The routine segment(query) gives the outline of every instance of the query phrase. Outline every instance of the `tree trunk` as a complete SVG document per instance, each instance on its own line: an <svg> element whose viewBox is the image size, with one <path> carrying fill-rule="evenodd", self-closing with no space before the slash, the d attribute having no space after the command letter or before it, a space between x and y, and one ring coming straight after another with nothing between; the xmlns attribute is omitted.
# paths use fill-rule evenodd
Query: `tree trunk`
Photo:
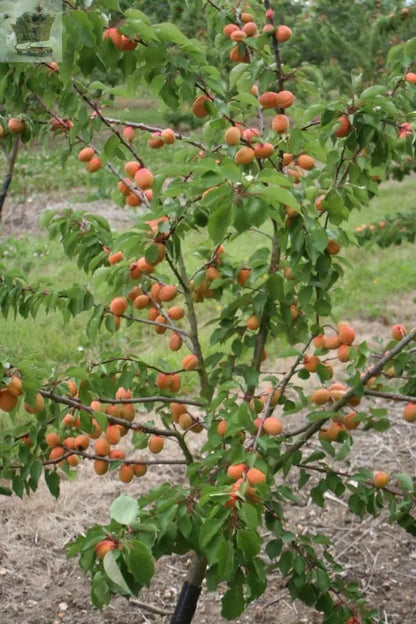
<svg viewBox="0 0 416 624"><path fill-rule="evenodd" d="M183 585L180 595L178 599L174 613L169 624L190 624L193 618L201 591L202 582L205 577L206 565L205 559L201 558L194 554L192 564L188 574L187 579Z"/></svg>
<svg viewBox="0 0 416 624"><path fill-rule="evenodd" d="M19 141L19 137L16 137L13 144L11 151L9 154L5 151L8 164L8 170L0 194L0 219L1 221L2 212L8 190L12 180L14 166L16 161L18 151Z"/></svg>

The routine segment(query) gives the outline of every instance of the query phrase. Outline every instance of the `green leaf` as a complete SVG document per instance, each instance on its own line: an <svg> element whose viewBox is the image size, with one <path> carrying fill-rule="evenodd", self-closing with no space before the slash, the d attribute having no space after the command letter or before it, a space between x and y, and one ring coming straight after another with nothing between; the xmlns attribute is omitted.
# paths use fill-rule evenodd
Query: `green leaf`
<svg viewBox="0 0 416 624"><path fill-rule="evenodd" d="M236 618L244 611L245 605L243 590L243 576L241 570L238 570L235 578L228 591L224 595L222 599L222 608L221 613L223 617L230 620Z"/></svg>
<svg viewBox="0 0 416 624"><path fill-rule="evenodd" d="M117 498L115 499L111 505L110 510L110 517L114 520L120 524L125 525L131 524L138 514L139 509L137 500L136 500L131 497L122 494Z"/></svg>
<svg viewBox="0 0 416 624"><path fill-rule="evenodd" d="M202 526L199 533L199 541L201 548L206 548L215 536L219 533L222 528L224 523L223 519L217 518L207 519Z"/></svg>
<svg viewBox="0 0 416 624"><path fill-rule="evenodd" d="M129 571L134 577L136 581L142 585L149 585L151 579L154 573L154 566L152 558L146 547L138 540L134 539L129 541L127 547L128 548L127 552L123 551L124 557Z"/></svg>
<svg viewBox="0 0 416 624"><path fill-rule="evenodd" d="M131 592L123 576L119 567L113 551L108 551L103 560L104 571L110 580L119 587L122 593L129 595L131 595Z"/></svg>
<svg viewBox="0 0 416 624"><path fill-rule="evenodd" d="M60 479L58 474L55 470L51 471L46 469L44 473L46 483L50 492L55 498L59 497L60 488L59 487Z"/></svg>
<svg viewBox="0 0 416 624"><path fill-rule="evenodd" d="M208 231L209 235L214 243L219 243L223 239L228 228L232 220L233 211L228 203L224 203L224 204L212 212L208 220Z"/></svg>
<svg viewBox="0 0 416 624"><path fill-rule="evenodd" d="M406 491L411 491L415 488L414 487L413 481L411 477L408 473L397 473L396 472L395 477L398 481L399 482L402 489Z"/></svg>
<svg viewBox="0 0 416 624"><path fill-rule="evenodd" d="M106 578L104 574L100 570L92 577L91 590L91 601L95 607L100 608L110 603L110 592Z"/></svg>
<svg viewBox="0 0 416 624"><path fill-rule="evenodd" d="M239 548L247 559L249 560L255 557L260 551L261 540L259 536L256 532L245 529L240 529L237 533L237 544Z"/></svg>
<svg viewBox="0 0 416 624"><path fill-rule="evenodd" d="M215 556L215 558L218 563L218 576L219 580L224 580L226 581L233 577L234 573L234 550L232 542L228 540L221 543L218 547Z"/></svg>

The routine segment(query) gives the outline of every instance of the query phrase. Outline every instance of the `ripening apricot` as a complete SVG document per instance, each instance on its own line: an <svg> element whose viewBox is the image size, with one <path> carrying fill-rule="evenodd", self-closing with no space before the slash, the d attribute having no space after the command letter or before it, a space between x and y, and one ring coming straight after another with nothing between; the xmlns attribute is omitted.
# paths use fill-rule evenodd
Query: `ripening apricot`
<svg viewBox="0 0 416 624"><path fill-rule="evenodd" d="M231 50L229 54L229 57L232 62L243 63L248 63L249 61L249 55L247 51L248 50L245 50L243 56L240 52L238 44L231 49Z"/></svg>
<svg viewBox="0 0 416 624"><path fill-rule="evenodd" d="M97 556L100 560L103 560L106 554L114 549L116 545L115 545L114 541L110 540L101 540L94 548L94 550Z"/></svg>
<svg viewBox="0 0 416 624"><path fill-rule="evenodd" d="M252 21L244 25L242 30L245 32L248 37L253 37L257 35L258 31L256 23Z"/></svg>
<svg viewBox="0 0 416 624"><path fill-rule="evenodd" d="M166 128L161 131L160 135L163 140L165 144L173 144L175 141L176 136L174 131L170 128Z"/></svg>
<svg viewBox="0 0 416 624"><path fill-rule="evenodd" d="M127 298L132 302L134 302L135 299L142 294L143 294L141 289L139 286L135 286L127 295Z"/></svg>
<svg viewBox="0 0 416 624"><path fill-rule="evenodd" d="M239 27L235 24L227 24L223 29L223 33L226 37L230 38L232 32L239 29Z"/></svg>
<svg viewBox="0 0 416 624"><path fill-rule="evenodd" d="M124 165L124 169L127 174L130 178L134 178L134 177L137 172L141 167L140 163L136 161L129 161Z"/></svg>
<svg viewBox="0 0 416 624"><path fill-rule="evenodd" d="M172 392L178 392L181 386L181 380L179 374L174 374L170 376L170 385L169 387Z"/></svg>
<svg viewBox="0 0 416 624"><path fill-rule="evenodd" d="M281 43L288 41L291 37L292 33L291 29L285 25L281 25L279 26L278 26L275 33L275 37L278 42Z"/></svg>
<svg viewBox="0 0 416 624"><path fill-rule="evenodd" d="M247 33L243 30L241 29L237 29L232 32L230 36L230 39L235 42L240 42L244 41L247 37Z"/></svg>
<svg viewBox="0 0 416 624"><path fill-rule="evenodd" d="M118 316L122 315L126 311L128 303L127 299L124 297L116 297L111 301L110 306L110 310L114 315Z"/></svg>
<svg viewBox="0 0 416 624"><path fill-rule="evenodd" d="M155 385L160 389L168 389L170 386L171 378L170 380L170 375L163 373L159 373L156 378Z"/></svg>
<svg viewBox="0 0 416 624"><path fill-rule="evenodd" d="M74 426L75 420L72 414L68 413L67 413L62 420L62 425L68 428L72 428Z"/></svg>
<svg viewBox="0 0 416 624"><path fill-rule="evenodd" d="M401 324L394 324L392 328L392 338L397 341L400 341L407 333L406 328Z"/></svg>
<svg viewBox="0 0 416 624"><path fill-rule="evenodd" d="M20 396L24 393L23 392L22 382L20 378L16 376L13 376L6 386L6 390L12 395L16 397Z"/></svg>
<svg viewBox="0 0 416 624"><path fill-rule="evenodd" d="M297 165L303 169L306 170L310 170L314 168L315 167L315 163L314 159L310 156L306 154L303 154L297 158Z"/></svg>
<svg viewBox="0 0 416 624"><path fill-rule="evenodd" d="M113 28L108 28L104 31L103 35L103 39L110 39L118 49L122 42L122 33L119 32L117 28L111 27Z"/></svg>
<svg viewBox="0 0 416 624"><path fill-rule="evenodd" d="M192 107L192 112L196 117L200 118L204 118L210 114L206 107L206 103L213 100L204 94L197 97L194 101Z"/></svg>
<svg viewBox="0 0 416 624"><path fill-rule="evenodd" d="M178 320L182 319L185 315L185 311L183 307L179 306L171 306L173 307L169 308L167 313L169 317L173 320Z"/></svg>
<svg viewBox="0 0 416 624"><path fill-rule="evenodd" d="M148 312L147 319L155 322L159 315L159 311L158 308L154 307L151 307Z"/></svg>
<svg viewBox="0 0 416 624"><path fill-rule="evenodd" d="M168 302L174 299L177 295L177 287L173 285L165 285L160 289L159 294L160 301L164 302Z"/></svg>
<svg viewBox="0 0 416 624"><path fill-rule="evenodd" d="M246 475L248 482L252 485L263 483L266 481L266 476L264 472L259 469L252 467L247 470L247 474Z"/></svg>
<svg viewBox="0 0 416 624"><path fill-rule="evenodd" d="M405 75L405 81L410 82L408 83L416 84L416 73L412 72L407 72Z"/></svg>
<svg viewBox="0 0 416 624"><path fill-rule="evenodd" d="M241 132L239 128L235 126L234 126L227 129L224 136L224 142L229 146L234 146L239 144L241 137Z"/></svg>
<svg viewBox="0 0 416 624"><path fill-rule="evenodd" d="M306 355L305 356L303 362L304 367L307 371L312 372L316 372L317 368L317 366L322 363L321 362L320 358L316 356Z"/></svg>
<svg viewBox="0 0 416 624"><path fill-rule="evenodd" d="M16 118L10 118L8 121L8 127L9 131L13 134L21 134L25 131L26 127L26 122L23 120Z"/></svg>
<svg viewBox="0 0 416 624"><path fill-rule="evenodd" d="M109 264L112 266L120 262L124 259L124 256L122 252L120 251L114 253L109 255L108 260Z"/></svg>
<svg viewBox="0 0 416 624"><path fill-rule="evenodd" d="M373 479L374 481L374 485L378 488L383 488L389 483L390 479L389 475L385 472L381 471L379 472L375 472L374 475Z"/></svg>
<svg viewBox="0 0 416 624"><path fill-rule="evenodd" d="M182 364L182 368L187 371L192 371L196 369L198 367L199 361L197 356L193 354L189 354L183 358Z"/></svg>
<svg viewBox="0 0 416 624"><path fill-rule="evenodd" d="M152 453L156 454L160 453L163 449L164 445L164 438L160 436L154 435L149 438L149 440L148 445L149 449Z"/></svg>
<svg viewBox="0 0 416 624"><path fill-rule="evenodd" d="M79 457L75 454L70 454L66 459L67 462L69 466L74 467L76 467L79 463Z"/></svg>
<svg viewBox="0 0 416 624"><path fill-rule="evenodd" d="M131 482L134 477L134 469L132 465L130 464L123 464L119 469L118 473L120 481L124 483L128 483Z"/></svg>
<svg viewBox="0 0 416 624"><path fill-rule="evenodd" d="M123 128L123 130L122 134L125 140L126 139L130 143L134 141L136 135L136 131L134 127L130 126L127 126Z"/></svg>
<svg viewBox="0 0 416 624"><path fill-rule="evenodd" d="M33 414L37 414L43 411L44 407L44 399L42 395L38 392L36 395L34 405L33 403L29 405L29 404L25 402L24 405L24 409L29 413Z"/></svg>
<svg viewBox="0 0 416 624"><path fill-rule="evenodd" d="M323 428L320 432L319 438L332 442L337 441L341 432L341 431L345 431L345 427L341 424L337 422L332 422L327 428Z"/></svg>
<svg viewBox="0 0 416 624"><path fill-rule="evenodd" d="M344 363L349 361L350 357L350 346L346 344L341 344L337 351L337 357L339 361Z"/></svg>
<svg viewBox="0 0 416 624"><path fill-rule="evenodd" d="M159 149L163 147L165 143L162 138L161 135L160 131L152 133L152 137L148 139L147 143L150 148L155 149Z"/></svg>
<svg viewBox="0 0 416 624"><path fill-rule="evenodd" d="M131 192L131 188L130 188L132 183L130 179L128 178L124 178L124 179L119 181L118 184L118 189L123 195L128 196Z"/></svg>
<svg viewBox="0 0 416 624"><path fill-rule="evenodd" d="M205 274L206 278L208 281L212 281L216 279L220 279L221 278L221 274L219 270L215 267L213 266L209 266L206 270Z"/></svg>
<svg viewBox="0 0 416 624"><path fill-rule="evenodd" d="M88 449L90 443L90 439L88 435L86 434L82 434L77 436L76 435L74 442L74 448L78 450L84 450Z"/></svg>
<svg viewBox="0 0 416 624"><path fill-rule="evenodd" d="M331 239L328 242L326 250L327 251L329 255L334 255L338 254L340 250L340 246L338 242Z"/></svg>
<svg viewBox="0 0 416 624"><path fill-rule="evenodd" d="M416 420L416 403L407 403L407 404L404 409L403 415L404 419L408 422L415 422Z"/></svg>
<svg viewBox="0 0 416 624"><path fill-rule="evenodd" d="M263 423L263 430L270 435L278 435L282 432L283 428L283 424L282 423L278 418L271 416L265 419Z"/></svg>
<svg viewBox="0 0 416 624"><path fill-rule="evenodd" d="M256 139L260 137L260 131L256 128L248 128L243 131L242 136L245 141L250 144Z"/></svg>
<svg viewBox="0 0 416 624"><path fill-rule="evenodd" d="M2 389L0 392L0 409L7 412L10 412L14 410L16 406L18 401L18 397L12 394L6 389Z"/></svg>
<svg viewBox="0 0 416 624"><path fill-rule="evenodd" d="M350 132L351 126L347 115L342 115L342 116L338 118L338 124L337 128L334 133L334 135L338 138L344 138Z"/></svg>
<svg viewBox="0 0 416 624"><path fill-rule="evenodd" d="M148 467L146 464L139 463L133 465L134 473L135 476L137 477L141 477L145 475L147 473Z"/></svg>
<svg viewBox="0 0 416 624"><path fill-rule="evenodd" d="M326 340L324 335L322 334L315 336L312 341L316 349L325 349L326 347Z"/></svg>
<svg viewBox="0 0 416 624"><path fill-rule="evenodd" d="M274 152L274 146L270 143L257 143L254 145L254 149L255 157L259 159L263 159L270 158Z"/></svg>
<svg viewBox="0 0 416 624"><path fill-rule="evenodd" d="M330 395L329 391L324 388L323 388L316 390L311 396L311 401L316 404L318 405L322 405L330 401L331 396Z"/></svg>
<svg viewBox="0 0 416 624"><path fill-rule="evenodd" d="M238 464L230 465L227 470L227 474L229 478L235 481L236 481L242 477L246 469L246 465L244 463L240 463Z"/></svg>
<svg viewBox="0 0 416 624"><path fill-rule="evenodd" d="M192 419L191 415L186 412L185 412L178 417L178 423L181 429L185 431L189 429L194 423L193 419Z"/></svg>
<svg viewBox="0 0 416 624"><path fill-rule="evenodd" d="M356 429L359 425L360 421L357 417L357 413L355 412L349 412L351 413L347 414L343 420L343 423L347 430L352 430Z"/></svg>
<svg viewBox="0 0 416 624"><path fill-rule="evenodd" d="M260 323L259 319L256 315L252 315L247 319L246 324L247 329L251 330L252 331L256 331L259 327Z"/></svg>
<svg viewBox="0 0 416 624"><path fill-rule="evenodd" d="M92 173L97 172L100 168L101 170L102 164L101 159L98 157L94 157L87 163L86 167L87 171Z"/></svg>
<svg viewBox="0 0 416 624"><path fill-rule="evenodd" d="M295 98L292 92L291 92L287 90L282 90L277 94L276 99L276 106L285 109L293 105Z"/></svg>
<svg viewBox="0 0 416 624"><path fill-rule="evenodd" d="M234 159L237 165L245 165L249 164L254 160L255 156L254 150L252 148L248 147L243 147L238 150L235 155Z"/></svg>
<svg viewBox="0 0 416 624"><path fill-rule="evenodd" d="M183 341L181 337L178 333L174 332L173 332L170 337L168 345L171 350L174 351L178 351L182 347Z"/></svg>
<svg viewBox="0 0 416 624"><path fill-rule="evenodd" d="M125 201L127 206L133 207L137 207L141 205L142 201L140 197L138 196L137 192L129 191L129 192L126 196L126 197Z"/></svg>
<svg viewBox="0 0 416 624"><path fill-rule="evenodd" d="M287 166L291 164L294 160L293 155L289 153L283 153L282 160L282 162L283 166Z"/></svg>
<svg viewBox="0 0 416 624"><path fill-rule="evenodd" d="M136 183L139 188L143 190L151 187L154 181L154 177L152 173L149 169L145 168L141 168L135 173L134 178Z"/></svg>
<svg viewBox="0 0 416 624"><path fill-rule="evenodd" d="M114 450L110 450L109 457L111 459L116 459L121 460L125 459L125 453L123 450L119 449L112 449Z"/></svg>
<svg viewBox="0 0 416 624"><path fill-rule="evenodd" d="M86 147L82 149L81 149L78 155L78 160L82 162L89 162L94 156L94 149L90 147Z"/></svg>
<svg viewBox="0 0 416 624"><path fill-rule="evenodd" d="M150 300L148 296L143 294L141 294L134 299L133 303L133 307L136 309L143 309L147 307L148 307Z"/></svg>
<svg viewBox="0 0 416 624"><path fill-rule="evenodd" d="M246 24L254 21L253 15L251 13L247 12L242 12L241 15L241 21Z"/></svg>
<svg viewBox="0 0 416 624"><path fill-rule="evenodd" d="M226 435L227 429L227 422L228 421L222 420L218 423L217 428L217 433L222 437Z"/></svg>
<svg viewBox="0 0 416 624"><path fill-rule="evenodd" d="M109 424L106 429L105 436L105 437L109 444L114 445L118 444L120 441L120 430L118 426L118 425L113 424Z"/></svg>
<svg viewBox="0 0 416 624"><path fill-rule="evenodd" d="M289 119L286 115L282 114L278 114L273 118L272 123L272 127L273 131L279 134L284 134L288 132L289 128Z"/></svg>
<svg viewBox="0 0 416 624"><path fill-rule="evenodd" d="M277 101L278 93L273 91L268 91L259 96L259 101L260 105L265 109L271 109L276 107L277 105Z"/></svg>
<svg viewBox="0 0 416 624"><path fill-rule="evenodd" d="M54 461L59 459L65 455L66 451L66 449L61 446L57 446L57 447L52 448L49 454L49 460Z"/></svg>
<svg viewBox="0 0 416 624"><path fill-rule="evenodd" d="M178 422L178 419L180 415L184 414L187 410L186 405L179 403L175 402L171 402L169 405L170 411L171 411L174 422Z"/></svg>
<svg viewBox="0 0 416 624"><path fill-rule="evenodd" d="M62 446L64 446L64 448L69 449L75 450L75 437L69 436L62 441Z"/></svg>
<svg viewBox="0 0 416 624"><path fill-rule="evenodd" d="M54 448L61 445L62 444L61 437L55 432L49 432L45 437L45 439L46 443L49 447Z"/></svg>
<svg viewBox="0 0 416 624"><path fill-rule="evenodd" d="M348 326L343 326L339 328L338 335L339 339L341 343L345 345L349 345L353 344L355 337L355 332L353 328L347 325Z"/></svg>
<svg viewBox="0 0 416 624"><path fill-rule="evenodd" d="M164 315L159 315L155 318L155 322L159 324L160 325L155 325L155 332L158 334L162 334L166 333L166 327L162 327L162 325L167 325L168 322Z"/></svg>
<svg viewBox="0 0 416 624"><path fill-rule="evenodd" d="M108 462L107 462L102 459L96 459L94 462L93 466L95 474L102 475L108 472Z"/></svg>

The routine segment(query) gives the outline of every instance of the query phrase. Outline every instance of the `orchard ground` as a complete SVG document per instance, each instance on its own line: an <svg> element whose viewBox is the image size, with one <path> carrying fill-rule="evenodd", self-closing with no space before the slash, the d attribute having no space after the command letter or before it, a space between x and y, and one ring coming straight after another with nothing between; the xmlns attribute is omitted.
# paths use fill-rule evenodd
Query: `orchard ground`
<svg viewBox="0 0 416 624"><path fill-rule="evenodd" d="M64 548L66 542L94 523L108 521L108 505L121 492L135 496L166 480L177 482L184 478L183 468L168 467L163 474L149 470L148 476L122 487L114 474L98 478L86 462L79 468L81 477L72 483L62 481L60 499L56 502L43 486L33 495L23 500L3 497L0 501L0 594L2 598L2 623L7 624L50 624L70 622L103 624L117 619L119 624L142 622L167 622L169 618L132 601L117 598L101 613L90 605L89 589L75 559L67 561ZM416 550L414 542L404 531L389 526L383 513L375 518L366 516L363 521L352 515L344 501L330 496L325 512L305 499L302 506L289 508L288 517L293 532L321 532L332 536L337 557L346 567L348 579L358 581L387 624L413 624L416 618L413 584L416 567ZM413 245L407 243L382 251L373 246L363 249L350 249L347 254L355 268L348 269L337 296L337 318L348 318L356 330L359 338L374 344L373 337L387 335L392 322L414 325L416 306L413 301L416 273ZM5 207L2 237L9 251L9 262L24 269L33 277L72 282L75 268L62 254L57 244L49 242L38 230L38 218L45 208L59 209L69 204L55 188L44 194L41 184L36 195L24 198L19 193L11 195ZM406 471L413 472L415 454L414 427L403 422L401 407L389 402L388 407L393 426L381 439L373 432L354 431L360 440L353 448L351 467L362 465L391 473ZM267 624L319 624L320 618L298 603L291 604L289 594L279 573L275 572L264 595L235 622L263 622ZM187 558L179 556L159 563L158 572L150 588L140 595L139 600L162 611L171 612L186 572ZM401 210L412 210L416 200L416 179L408 178L401 184L390 182L383 185L379 198L374 199L366 214L352 215L351 227L379 220L394 213L399 202ZM81 318L66 328L58 317L45 317L42 331L48 333L49 357L58 361L64 359L68 350L76 348L83 330ZM102 198L87 204L79 204L80 199L94 199L83 186L70 192L73 207L99 213L109 219L113 227L122 229L134 221L134 216ZM13 340L19 349L35 350L40 337L20 320L0 323L1 339ZM226 621L220 617L220 595L203 593L195 619L196 624ZM302 414L285 419L285 428L297 427ZM111 336L104 330L104 341ZM80 272L79 281L86 280ZM286 363L279 360L279 367Z"/></svg>

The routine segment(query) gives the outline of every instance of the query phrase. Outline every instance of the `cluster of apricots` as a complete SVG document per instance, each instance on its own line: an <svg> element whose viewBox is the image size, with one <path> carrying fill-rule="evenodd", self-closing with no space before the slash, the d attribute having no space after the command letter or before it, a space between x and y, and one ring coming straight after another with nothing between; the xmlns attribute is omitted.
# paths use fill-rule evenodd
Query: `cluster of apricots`
<svg viewBox="0 0 416 624"><path fill-rule="evenodd" d="M86 163L86 168L88 172L93 173L101 169L102 165L101 159L97 156L95 156L96 152L92 147L88 146L80 150L78 154L78 161Z"/></svg>
<svg viewBox="0 0 416 624"><path fill-rule="evenodd" d="M247 39L259 37L260 32L252 14L249 11L249 7L241 13L239 24L231 23L226 25L223 30L223 35L236 44L231 50L229 56L233 62L250 62L249 48L245 44ZM287 41L291 38L292 32L288 26L284 25L280 25L276 28L272 23L266 23L262 29L262 33L274 36L279 43L283 43ZM275 12L271 9L266 9L265 16L267 20L272 20Z"/></svg>
<svg viewBox="0 0 416 624"><path fill-rule="evenodd" d="M152 133L151 138L148 139L147 143L150 148L155 149L159 149L166 145L172 144L175 142L176 136L175 132L170 128L165 128L164 130L158 131Z"/></svg>
<svg viewBox="0 0 416 624"><path fill-rule="evenodd" d="M112 27L106 29L103 34L103 39L110 39L118 50L123 51L130 51L134 50L137 46L138 42L129 38L121 33L117 28Z"/></svg>
<svg viewBox="0 0 416 624"><path fill-rule="evenodd" d="M98 476L108 473L110 463L123 462L118 469L118 475L121 482L128 483L135 477L143 476L147 471L147 465L134 460L124 461L126 457L125 452L119 448L115 448L120 442L121 438L127 434L128 430L124 425L109 422L103 431L95 418L91 419L92 431L87 433L83 432L80 417L68 412L63 418L61 423L63 428L62 432L50 431L46 434L45 441L50 450L49 459L61 466L65 463L73 468L77 466L83 453L87 453L93 444L92 451L94 458L94 470ZM99 400L93 400L89 406L92 411L106 414L111 418L118 418L129 423L135 419L135 409L133 403L110 403L106 407ZM154 454L160 453L164 446L164 438L157 435L150 435L148 441L148 448ZM115 401L132 399L131 390L120 387L115 394ZM77 397L77 388L75 382L71 381L67 384L72 397Z"/></svg>
<svg viewBox="0 0 416 624"><path fill-rule="evenodd" d="M118 183L118 189L125 197L125 201L128 206L135 207L140 206L142 202L141 195L144 195L148 202L152 201L153 195L152 186L154 181L154 177L152 173L148 168L144 167L137 161L129 161L124 165L124 169L128 177L125 178Z"/></svg>
<svg viewBox="0 0 416 624"><path fill-rule="evenodd" d="M191 431L194 433L200 433L203 429L202 423L196 417L189 413L189 408L184 404L176 402L170 402L169 407L172 417L173 422L178 425L184 431Z"/></svg>
<svg viewBox="0 0 416 624"><path fill-rule="evenodd" d="M12 412L17 407L19 400L23 393L22 381L19 377L13 376L4 388L0 389L0 410L7 412ZM39 393L37 393L34 402L30 404L26 402L24 404L25 411L32 414L37 414L43 411L44 407L44 401L43 396Z"/></svg>

